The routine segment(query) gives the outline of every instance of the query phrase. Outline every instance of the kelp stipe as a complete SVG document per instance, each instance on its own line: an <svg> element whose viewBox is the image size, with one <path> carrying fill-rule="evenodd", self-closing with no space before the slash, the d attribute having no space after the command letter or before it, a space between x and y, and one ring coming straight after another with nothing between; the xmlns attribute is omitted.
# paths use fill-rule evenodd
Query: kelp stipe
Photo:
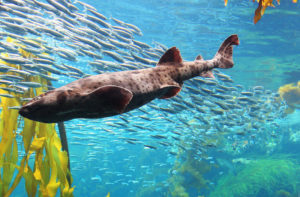
<svg viewBox="0 0 300 197"><path fill-rule="evenodd" d="M17 131L19 125L18 118L18 110L13 109L9 109L9 107L19 106L23 104L21 97L25 98L34 97L42 93L47 90L46 88L49 82L39 76L26 76L26 81L42 83L42 87L33 89L31 88L23 94L11 93L8 93L14 96L14 98L1 97L1 107L2 107L0 123L0 196L7 196L11 195L20 182L23 176L25 183L25 187L28 196L36 196L37 192L39 196L55 196L60 187L60 196L73 196L74 186L72 189L67 177L71 176L68 167L68 157L66 152L61 150L61 142L55 130L55 125L35 122L24 118L24 126L22 132L18 134ZM21 157L18 154L18 147L16 138L20 134L23 138L23 150L25 151L25 155ZM18 50L22 56L26 58L32 58L34 55L22 49ZM29 158L35 153L33 166L30 165ZM4 64L19 69L18 65L9 64L4 61L0 62ZM0 94L7 94L7 91L0 89ZM14 40L8 37L7 42L14 42ZM7 87L9 86L1 83L0 87ZM13 174L17 172L15 177ZM40 191L36 191L38 187ZM18 75L16 73L11 74Z"/></svg>

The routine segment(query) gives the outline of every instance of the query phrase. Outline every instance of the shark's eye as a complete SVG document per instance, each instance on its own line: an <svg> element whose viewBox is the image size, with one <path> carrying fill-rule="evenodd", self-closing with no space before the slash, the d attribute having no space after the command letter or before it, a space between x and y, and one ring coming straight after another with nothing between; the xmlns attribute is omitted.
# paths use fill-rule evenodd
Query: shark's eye
<svg viewBox="0 0 300 197"><path fill-rule="evenodd" d="M31 114L33 114L37 111L41 109L42 106L41 105L33 104L28 104L30 105L26 105L21 108L20 113L22 115L26 117Z"/></svg>
<svg viewBox="0 0 300 197"><path fill-rule="evenodd" d="M39 101L42 97L40 96L42 95L38 96L32 99L34 100L31 101Z"/></svg>

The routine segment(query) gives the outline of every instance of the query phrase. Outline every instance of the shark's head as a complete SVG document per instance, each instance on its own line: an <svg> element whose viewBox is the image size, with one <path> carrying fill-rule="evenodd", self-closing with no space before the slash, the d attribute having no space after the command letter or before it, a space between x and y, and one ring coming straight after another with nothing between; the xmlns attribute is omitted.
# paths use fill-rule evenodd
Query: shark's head
<svg viewBox="0 0 300 197"><path fill-rule="evenodd" d="M26 118L37 121L46 123L50 123L63 121L64 120L60 120L59 114L58 114L60 110L57 108L61 107L64 102L65 102L66 98L63 93L64 92L53 91L49 91L45 93L38 96L34 98L26 104L19 110L19 114Z"/></svg>

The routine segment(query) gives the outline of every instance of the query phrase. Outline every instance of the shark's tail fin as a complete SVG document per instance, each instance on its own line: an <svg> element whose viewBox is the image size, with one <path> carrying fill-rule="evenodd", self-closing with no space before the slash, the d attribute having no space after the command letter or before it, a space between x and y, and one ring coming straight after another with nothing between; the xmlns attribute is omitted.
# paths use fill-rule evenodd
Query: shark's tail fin
<svg viewBox="0 0 300 197"><path fill-rule="evenodd" d="M231 35L223 42L219 49L214 58L215 61L217 61L216 66L218 68L232 68L233 66L233 61L232 57L233 51L233 46L231 45L239 45L239 40L237 35Z"/></svg>

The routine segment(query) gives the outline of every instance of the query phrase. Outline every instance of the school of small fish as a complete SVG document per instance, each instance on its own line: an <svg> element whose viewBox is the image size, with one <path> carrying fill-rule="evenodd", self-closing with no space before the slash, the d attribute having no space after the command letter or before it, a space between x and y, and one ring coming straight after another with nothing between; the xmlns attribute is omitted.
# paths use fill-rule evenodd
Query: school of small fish
<svg viewBox="0 0 300 197"><path fill-rule="evenodd" d="M113 174L120 178L111 182L106 182L105 185L122 183L122 185L135 184L139 181L143 181L145 185L155 184L146 180L136 179L131 175L109 170L110 162L104 157L115 152L110 149L113 148L120 152L129 150L132 146L141 147L146 151L157 150L164 152L169 156L168 165L174 163L177 153L192 150L195 159L205 159L212 163L218 162L209 155L210 150L221 150L226 148L238 152L259 144L265 144L270 138L279 139L279 135L275 132L279 126L275 120L282 118L286 105L278 99L279 95L260 86L248 88L235 84L232 78L216 69L213 72L216 79L210 79L199 77L186 82L180 94L168 101L153 102L131 112L114 117L94 120L78 120L66 122L66 128L69 139L72 171L82 170L88 161L99 162L105 167L94 166L100 173ZM22 101L28 101L32 99L21 96L28 90L41 87L40 83L28 81L28 76L40 76L52 82L65 84L72 80L82 78L94 74L125 70L130 70L153 67L168 48L162 44L154 41L154 48L146 43L138 41L138 37L143 35L141 30L134 25L112 17L108 18L99 12L92 6L80 1L60 0L49 0L45 1L31 0L3 0L0 4L0 59L8 63L18 65L18 69L0 63L0 88L6 91L1 97L13 98L12 92L20 95ZM76 146L84 147L86 151L86 157L82 162L73 160L76 156ZM152 166L132 166L128 169L132 171L144 170L145 174L152 173ZM128 154L127 158L118 163L133 161L138 156ZM26 57L18 51L21 49L35 55ZM94 176L91 180L101 182L101 176ZM155 162L155 166L163 166L168 164ZM18 110L21 106L14 106L10 110ZM226 143L220 141L220 136L226 139ZM10 87L1 87L2 83ZM47 88L52 88L50 83Z"/></svg>

